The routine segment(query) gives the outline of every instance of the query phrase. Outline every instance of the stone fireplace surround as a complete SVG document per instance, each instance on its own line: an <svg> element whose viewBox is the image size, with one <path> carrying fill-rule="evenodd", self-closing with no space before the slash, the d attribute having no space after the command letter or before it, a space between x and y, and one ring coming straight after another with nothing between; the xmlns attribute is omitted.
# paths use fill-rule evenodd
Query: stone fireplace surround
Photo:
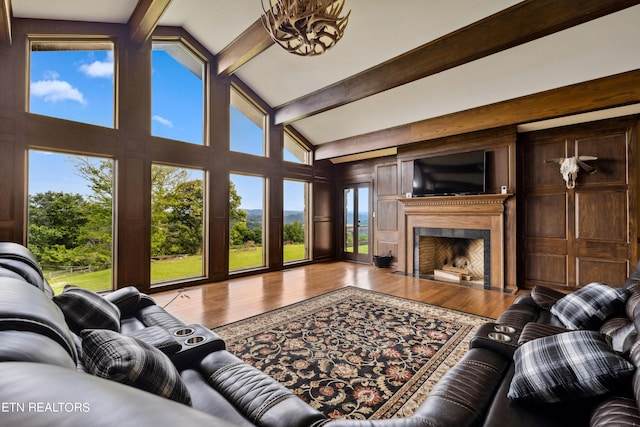
<svg viewBox="0 0 640 427"><path fill-rule="evenodd" d="M398 269L408 275L416 275L415 243L419 236L415 231L421 229L482 230L486 231L490 234L487 240L489 248L484 262L489 264L490 272L485 276L484 289L505 289L505 217L505 211L504 202L511 194L484 194L478 195L407 198L400 199L401 213L401 232L403 236L404 244L401 248L398 258Z"/></svg>

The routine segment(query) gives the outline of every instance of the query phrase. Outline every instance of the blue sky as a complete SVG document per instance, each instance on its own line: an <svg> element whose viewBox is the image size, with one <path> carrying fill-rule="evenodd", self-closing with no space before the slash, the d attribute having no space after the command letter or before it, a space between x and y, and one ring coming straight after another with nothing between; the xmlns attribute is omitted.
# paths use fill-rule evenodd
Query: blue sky
<svg viewBox="0 0 640 427"><path fill-rule="evenodd" d="M114 64L112 51L32 51L30 67L30 111L34 113L106 127L114 127ZM152 64L152 135L200 144L203 139L203 81L163 51L154 50ZM75 174L73 164L66 155L31 151L29 158L29 194L50 190L87 194L86 183ZM262 130L231 106L231 146L237 150L261 155ZM243 202L242 209L257 209L262 208L254 177L234 176L234 182ZM304 206L302 186L285 183L285 210L302 210ZM285 160L294 160L289 154Z"/></svg>

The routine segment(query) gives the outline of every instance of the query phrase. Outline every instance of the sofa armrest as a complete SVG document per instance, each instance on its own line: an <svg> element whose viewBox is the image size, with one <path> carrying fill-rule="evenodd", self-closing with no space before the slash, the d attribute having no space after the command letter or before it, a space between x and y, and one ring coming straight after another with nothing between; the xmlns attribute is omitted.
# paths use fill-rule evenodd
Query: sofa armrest
<svg viewBox="0 0 640 427"><path fill-rule="evenodd" d="M242 413L248 419L254 424L264 427L274 427L283 425L285 419L287 427L306 427L325 419L324 415L303 401L277 381L256 368L242 361L224 349L210 354L202 360L199 369L210 385Z"/></svg>
<svg viewBox="0 0 640 427"><path fill-rule="evenodd" d="M507 359L498 354L486 349L477 348L469 350L464 357L445 374L432 389L426 399L415 412L414 416L429 421L423 425L436 426L465 426L480 425L490 407L496 392L500 386L511 364L511 359Z"/></svg>
<svg viewBox="0 0 640 427"><path fill-rule="evenodd" d="M546 337L551 336L570 331L570 329L553 325L533 322L526 324L522 331L519 338L518 343L520 345L533 340Z"/></svg>
<svg viewBox="0 0 640 427"><path fill-rule="evenodd" d="M592 413L590 424L591 427L604 427L616 425L623 426L629 426L640 425L640 412L638 408L636 400L628 397L612 397L598 404Z"/></svg>
<svg viewBox="0 0 640 427"><path fill-rule="evenodd" d="M565 293L558 291L554 289L543 286L538 285L533 288L531 292L531 296L535 303L542 309L546 310L550 310L553 305L560 299L566 295Z"/></svg>
<svg viewBox="0 0 640 427"><path fill-rule="evenodd" d="M104 295L104 298L113 303L120 309L121 315L122 318L131 317L135 315L139 305L141 297L140 292L133 286L127 286L129 287L122 288L108 294Z"/></svg>
<svg viewBox="0 0 640 427"><path fill-rule="evenodd" d="M471 339L469 345L470 348L481 348L486 349L501 355L510 360L518 346L518 342L521 330L510 326L493 323L486 323L479 328Z"/></svg>

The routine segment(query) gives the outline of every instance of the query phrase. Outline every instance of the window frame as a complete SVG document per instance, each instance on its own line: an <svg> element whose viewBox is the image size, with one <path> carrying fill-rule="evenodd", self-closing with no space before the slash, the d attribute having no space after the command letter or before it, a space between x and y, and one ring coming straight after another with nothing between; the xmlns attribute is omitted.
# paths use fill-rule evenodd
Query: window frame
<svg viewBox="0 0 640 427"><path fill-rule="evenodd" d="M268 112L243 89L240 85L235 82L231 82L229 89L229 151L262 158L268 158L270 155L267 132L269 117ZM235 150L232 145L231 107L234 107L237 111L262 130L262 154L257 154L245 151ZM238 102L238 106L234 105L234 100ZM249 113L246 112L248 108Z"/></svg>
<svg viewBox="0 0 640 427"><path fill-rule="evenodd" d="M149 280L150 288L159 288L178 283L187 283L197 281L201 281L208 278L209 274L208 257L209 250L208 246L209 242L208 211L209 207L208 198L208 179L209 175L207 170L197 167L178 164L171 164L164 162L156 161L152 161L150 172L153 173L153 166L167 167L190 170L198 172L202 174L202 251L202 269L200 275L182 277L153 282L150 271ZM151 227L153 223L151 216L152 211L151 207L153 202L153 190L150 184L149 214L150 226L149 230L151 231ZM151 258L149 261L149 268L151 271ZM151 244L151 233L148 240ZM151 254L151 246L149 249Z"/></svg>
<svg viewBox="0 0 640 427"><path fill-rule="evenodd" d="M36 34L38 35L28 36L26 46L27 50L26 61L25 113L62 120L66 120L81 124L115 130L119 129L119 99L118 95L119 79L118 44L116 38L109 36L84 36L79 35L72 37L58 35ZM41 45L44 47L35 51L111 51L113 54L113 74L112 97L112 120L111 126L103 126L98 124L79 121L62 117L52 116L31 111L31 89L32 67L32 53L34 52L34 45ZM110 49L101 49L95 47L101 45L110 46ZM74 46L74 49L64 48L70 45Z"/></svg>
<svg viewBox="0 0 640 427"><path fill-rule="evenodd" d="M312 216L313 208L312 204L313 196L313 184L311 180L296 178L283 177L283 219L285 211L284 200L285 193L284 189L286 181L298 182L304 184L306 187L304 198L304 233L305 231L304 241L306 257L294 260L286 261L284 255L284 221L283 224L282 243L283 253L282 258L284 266L288 266L308 262L313 260L313 238L313 225Z"/></svg>
<svg viewBox="0 0 640 427"><path fill-rule="evenodd" d="M288 163L294 164L313 165L313 151L294 130L289 127L285 127L283 134L283 156L282 161ZM292 151L287 149L287 138L297 145L304 153L304 160L298 161L298 162L284 159L286 152L289 152L292 156L297 158Z"/></svg>
<svg viewBox="0 0 640 427"><path fill-rule="evenodd" d="M150 55L151 53L151 72L153 73L153 58L154 44L163 44L170 45L172 44L181 45L184 50L186 55L192 55L194 59L199 60L202 64L202 129L201 142L197 143L153 134L153 119L154 115L153 108L153 75L151 77L150 100L149 132L152 137L165 139L190 144L197 146L210 146L210 124L209 120L210 102L209 98L210 88L209 73L210 67L210 62L205 54L201 53L193 44L183 37L179 36L153 36L151 42ZM172 55L167 53L171 57L186 68L190 67L183 65L182 62Z"/></svg>

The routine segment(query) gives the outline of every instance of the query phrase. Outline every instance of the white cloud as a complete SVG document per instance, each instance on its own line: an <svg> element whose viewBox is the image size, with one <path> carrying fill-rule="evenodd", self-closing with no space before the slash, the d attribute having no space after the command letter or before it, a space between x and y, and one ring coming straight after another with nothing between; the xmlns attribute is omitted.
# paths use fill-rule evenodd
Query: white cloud
<svg viewBox="0 0 640 427"><path fill-rule="evenodd" d="M83 105L88 104L82 93L67 82L55 79L46 79L35 82L31 82L30 89L31 95L43 98L45 102L56 102L69 100L78 102ZM50 76L58 74L54 72L56 74L49 74Z"/></svg>
<svg viewBox="0 0 640 427"><path fill-rule="evenodd" d="M57 80L59 77L59 73L53 70L49 70L44 73L43 74L44 79L49 80Z"/></svg>
<svg viewBox="0 0 640 427"><path fill-rule="evenodd" d="M107 53L107 57L105 61L99 61L97 60L87 64L80 65L79 70L85 74L90 77L105 78L112 78L114 73L113 53L111 51Z"/></svg>
<svg viewBox="0 0 640 427"><path fill-rule="evenodd" d="M173 123L169 120L160 116L156 115L155 114L152 118L152 120L156 121L170 128L173 128Z"/></svg>

